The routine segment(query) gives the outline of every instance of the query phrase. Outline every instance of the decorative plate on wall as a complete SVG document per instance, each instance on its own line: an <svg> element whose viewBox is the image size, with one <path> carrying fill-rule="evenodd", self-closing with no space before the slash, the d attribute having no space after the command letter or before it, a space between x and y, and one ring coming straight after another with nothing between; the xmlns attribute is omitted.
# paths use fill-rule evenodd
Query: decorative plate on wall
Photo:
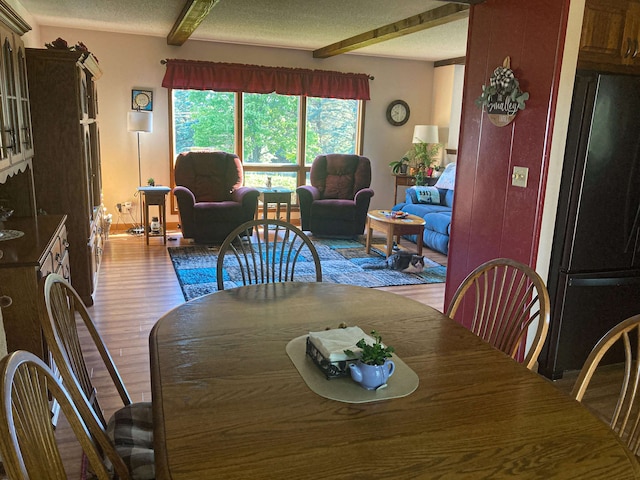
<svg viewBox="0 0 640 480"><path fill-rule="evenodd" d="M134 110L153 111L153 94L152 90L132 89L132 104L131 108Z"/></svg>

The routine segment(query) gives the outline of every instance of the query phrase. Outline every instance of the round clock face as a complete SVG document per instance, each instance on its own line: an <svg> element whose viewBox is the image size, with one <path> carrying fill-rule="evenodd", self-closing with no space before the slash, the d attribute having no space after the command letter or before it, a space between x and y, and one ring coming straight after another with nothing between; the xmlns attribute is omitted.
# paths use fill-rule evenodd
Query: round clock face
<svg viewBox="0 0 640 480"><path fill-rule="evenodd" d="M390 103L387 109L387 119L391 124L395 126L399 126L403 125L408 121L410 113L409 107L407 103L401 100L395 100Z"/></svg>
<svg viewBox="0 0 640 480"><path fill-rule="evenodd" d="M150 98L148 94L141 92L137 94L136 95L134 99L135 104L139 107L142 108L146 107L150 102Z"/></svg>

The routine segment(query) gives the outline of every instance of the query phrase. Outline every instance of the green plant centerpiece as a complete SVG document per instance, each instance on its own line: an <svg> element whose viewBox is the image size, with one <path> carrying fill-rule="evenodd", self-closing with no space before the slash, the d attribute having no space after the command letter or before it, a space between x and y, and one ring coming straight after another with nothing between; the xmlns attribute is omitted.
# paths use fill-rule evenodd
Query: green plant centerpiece
<svg viewBox="0 0 640 480"><path fill-rule="evenodd" d="M382 342L382 338L374 329L371 333L375 340L373 344L369 344L363 339L359 340L356 345L360 350L359 355L348 349L343 351L350 357L359 357L357 362L349 364L350 371L352 379L368 390L376 390L385 387L389 378L395 372L395 363L390 359L395 349L391 346L385 346Z"/></svg>

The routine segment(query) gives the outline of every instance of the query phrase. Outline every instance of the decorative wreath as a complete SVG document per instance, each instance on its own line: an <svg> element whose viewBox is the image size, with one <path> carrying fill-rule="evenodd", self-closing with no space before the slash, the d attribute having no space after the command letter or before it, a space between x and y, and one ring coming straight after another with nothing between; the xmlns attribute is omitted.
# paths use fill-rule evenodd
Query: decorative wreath
<svg viewBox="0 0 640 480"><path fill-rule="evenodd" d="M496 68L490 78L489 86L485 85L482 86L482 94L474 101L480 108L487 107L491 102L502 101L508 98L517 104L518 110L525 110L525 101L529 99L529 93L520 91L519 83L510 67L510 57L506 57L503 62L503 65Z"/></svg>

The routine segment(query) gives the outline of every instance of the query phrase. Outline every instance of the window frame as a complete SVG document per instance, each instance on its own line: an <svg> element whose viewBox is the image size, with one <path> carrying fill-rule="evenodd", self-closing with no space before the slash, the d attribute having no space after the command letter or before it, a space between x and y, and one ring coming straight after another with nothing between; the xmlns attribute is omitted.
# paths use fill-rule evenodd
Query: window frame
<svg viewBox="0 0 640 480"><path fill-rule="evenodd" d="M298 110L298 127L297 160L296 164L260 164L242 163L244 172L267 172L276 171L296 173L296 181L298 186L305 185L307 175L311 169L311 164L305 165L306 139L306 127L307 97L300 94ZM242 161L244 157L242 132L243 124L243 94L248 92L234 92L234 143L235 153ZM174 154L175 139L174 137L173 90L182 90L168 88L168 113L170 129L169 136L169 152L170 184L172 191L175 186L174 166L176 158ZM355 155L362 155L363 150L364 128L366 104L365 100L354 100L358 102L357 111ZM172 192L170 196L170 206L171 214L178 215L177 203ZM297 210L300 206L295 203L291 206Z"/></svg>

